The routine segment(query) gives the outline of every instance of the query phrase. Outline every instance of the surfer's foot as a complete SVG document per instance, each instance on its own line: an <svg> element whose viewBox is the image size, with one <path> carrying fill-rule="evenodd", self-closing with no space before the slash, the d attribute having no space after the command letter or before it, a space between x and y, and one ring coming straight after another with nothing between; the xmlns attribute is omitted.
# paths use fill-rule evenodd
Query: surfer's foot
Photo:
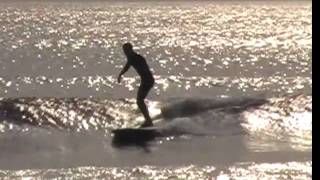
<svg viewBox="0 0 320 180"><path fill-rule="evenodd" d="M154 124L150 121L146 121L140 126L141 128L148 127L152 127L153 125Z"/></svg>

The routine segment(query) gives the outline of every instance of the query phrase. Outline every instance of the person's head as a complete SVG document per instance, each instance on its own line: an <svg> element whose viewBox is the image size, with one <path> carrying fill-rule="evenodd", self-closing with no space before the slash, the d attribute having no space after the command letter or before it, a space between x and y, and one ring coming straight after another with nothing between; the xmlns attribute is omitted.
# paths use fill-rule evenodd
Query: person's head
<svg viewBox="0 0 320 180"><path fill-rule="evenodd" d="M126 43L122 46L124 53L126 53L127 54L133 51L133 47L131 43Z"/></svg>

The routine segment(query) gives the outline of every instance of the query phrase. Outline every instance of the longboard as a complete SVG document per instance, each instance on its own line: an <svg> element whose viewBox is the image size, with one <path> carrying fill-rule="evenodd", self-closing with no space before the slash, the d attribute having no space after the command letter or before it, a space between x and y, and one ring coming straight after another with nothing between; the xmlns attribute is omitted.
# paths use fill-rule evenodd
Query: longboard
<svg viewBox="0 0 320 180"><path fill-rule="evenodd" d="M147 142L154 140L157 137L161 135L160 129L157 127L148 127L144 128L129 128L117 129L112 131L113 135L113 139L112 141L113 145L118 146L136 145L141 146L145 146Z"/></svg>

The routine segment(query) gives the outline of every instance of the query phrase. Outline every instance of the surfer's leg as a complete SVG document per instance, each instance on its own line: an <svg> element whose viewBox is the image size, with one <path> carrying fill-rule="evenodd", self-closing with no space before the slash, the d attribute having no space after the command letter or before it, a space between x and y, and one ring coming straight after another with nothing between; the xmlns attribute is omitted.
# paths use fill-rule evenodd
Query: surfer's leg
<svg viewBox="0 0 320 180"><path fill-rule="evenodd" d="M153 126L153 124L149 114L148 109L145 104L144 100L151 88L152 88L153 84L153 83L150 84L142 83L139 88L137 96L137 104L145 119L145 121L142 125L141 127L144 127Z"/></svg>

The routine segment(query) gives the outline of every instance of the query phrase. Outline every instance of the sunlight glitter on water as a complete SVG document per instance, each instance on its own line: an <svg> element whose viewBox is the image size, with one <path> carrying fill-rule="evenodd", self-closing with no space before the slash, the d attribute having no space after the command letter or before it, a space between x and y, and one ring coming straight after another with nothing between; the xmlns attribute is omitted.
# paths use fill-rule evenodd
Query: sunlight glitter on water
<svg viewBox="0 0 320 180"><path fill-rule="evenodd" d="M116 82L115 76L87 76L67 78L59 77L35 76L37 77L26 76L22 77L18 76L13 79L1 78L0 76L0 93L4 94L4 96L14 96L18 95L31 96L50 96L54 94L56 96L71 96L90 97L93 93L97 96L104 96L109 93L114 93L114 96L120 96L117 92L122 89L129 93L135 93L139 85L140 81L137 77L124 77L123 80L124 88ZM271 76L267 78L258 77L256 78L240 77L236 78L224 77L201 77L193 76L189 77L175 76L161 76L155 75L156 83L154 87L155 94L158 95L164 94L164 92L172 92L172 90L179 90L183 92L197 94L200 88L217 88L225 89L225 94L234 90L241 92L251 91L269 94L276 93L291 93L304 91L307 93L311 91L312 85L312 81L311 77L290 77L284 78L280 76ZM82 95L78 94L81 92Z"/></svg>
<svg viewBox="0 0 320 180"><path fill-rule="evenodd" d="M291 142L290 145L293 149L304 150L309 151L312 147L312 107L308 108L312 101L312 96L306 99L302 99L298 97L293 101L286 101L282 99L271 99L271 104L276 104L278 105L266 108L263 107L259 110L255 110L243 113L245 121L242 125L248 129L248 132L267 135L263 137L270 140L283 141L287 141ZM292 108L296 112L290 112ZM258 147L262 144L260 141Z"/></svg>
<svg viewBox="0 0 320 180"><path fill-rule="evenodd" d="M292 72L297 71L310 72L311 28L310 14L310 6L298 6L290 5L286 8L275 5L262 6L258 5L250 5L245 8L240 5L209 4L205 6L185 6L169 5L165 8L161 6L131 7L127 10L123 7L112 4L107 7L103 6L81 9L81 6L68 9L54 5L45 7L41 13L35 7L27 11L17 8L3 8L0 12L2 23L9 23L2 28L1 45L5 48L4 59L15 60L9 67L6 61L4 65L6 71L10 72L13 67L24 65L26 70L36 69L43 73L55 74L54 71L67 71L72 68L75 73L84 69L93 72L93 68L98 68L99 72L103 72L102 69L110 69L109 65L116 65L121 62L114 60L123 58L120 41L132 41L139 52L147 53L153 65L161 69L160 73L171 74L176 70L171 68L174 64L182 66L182 72L190 76L190 67L195 67L206 75L212 74L211 69L218 71L241 66L249 68L259 62L264 72L270 63L276 66L280 63L290 67ZM34 62L32 66L23 62L27 59ZM296 13L287 13L288 9ZM9 37L4 34L11 34Z"/></svg>
<svg viewBox="0 0 320 180"><path fill-rule="evenodd" d="M60 177L62 174L66 179L83 178L95 178L130 179L156 179L160 180L165 179L205 179L220 180L233 179L237 180L248 179L277 179L279 180L292 179L296 180L301 179L310 179L312 174L311 169L312 163L310 162L302 163L304 162L291 162L287 163L242 163L234 165L230 167L218 166L219 167L209 166L198 167L194 165L178 167L164 167L142 166L131 168L118 168L96 167L83 167L63 169L33 170L23 170L19 171L9 170L0 170L0 177L6 176L5 180L13 177L38 179Z"/></svg>

